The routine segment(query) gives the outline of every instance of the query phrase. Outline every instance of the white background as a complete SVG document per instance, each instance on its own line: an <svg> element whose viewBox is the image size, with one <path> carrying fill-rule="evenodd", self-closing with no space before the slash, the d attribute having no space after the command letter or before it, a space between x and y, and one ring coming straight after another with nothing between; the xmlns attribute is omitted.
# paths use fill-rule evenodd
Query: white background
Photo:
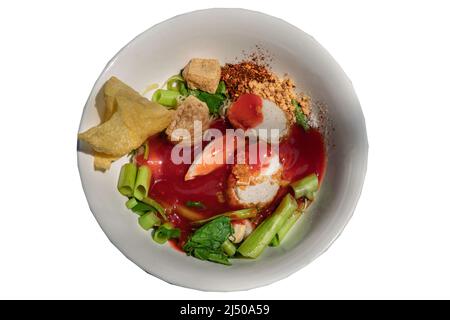
<svg viewBox="0 0 450 320"><path fill-rule="evenodd" d="M133 298L142 299L197 298L209 299L398 298L450 298L450 177L448 167L450 157L448 140L450 125L450 8L447 1L211 1L129 1L2 1L0 5L0 171L0 298ZM247 292L227 293L206 293L175 287L146 274L121 254L106 238L90 213L81 186L76 164L76 134L82 109L94 82L108 60L127 42L150 26L180 13L208 7L245 7L274 15L294 24L317 39L336 58L353 82L366 118L370 147L368 172L363 192L355 214L342 235L328 251L310 265L283 281Z"/></svg>

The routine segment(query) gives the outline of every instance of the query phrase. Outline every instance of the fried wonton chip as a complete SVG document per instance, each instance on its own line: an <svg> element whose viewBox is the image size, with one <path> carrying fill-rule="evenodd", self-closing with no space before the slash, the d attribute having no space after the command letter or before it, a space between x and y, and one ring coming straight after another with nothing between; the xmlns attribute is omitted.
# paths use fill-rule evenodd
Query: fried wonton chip
<svg viewBox="0 0 450 320"><path fill-rule="evenodd" d="M113 95L116 95L113 100L113 113L108 120L103 123L84 132L79 134L79 139L86 141L95 150L95 160L94 164L97 169L104 170L109 168L111 162L129 153L143 144L147 138L166 129L172 119L174 110L169 110L164 107L141 96L136 92L124 84L120 84L118 78L111 78L105 85L105 100L107 96L112 99Z"/></svg>
<svg viewBox="0 0 450 320"><path fill-rule="evenodd" d="M102 120L102 123L110 119L117 109L116 96L122 96L129 97L133 99L141 99L142 97L133 89L121 81L117 78L113 76L104 84L103 89L103 96L102 96L105 108L104 107L104 112L101 116ZM108 170L113 162L119 158L118 156L112 156L107 154L95 152L94 155L94 166L95 170L99 170L104 171Z"/></svg>
<svg viewBox="0 0 450 320"><path fill-rule="evenodd" d="M117 97L116 100L118 108L117 112L125 124L135 132L139 140L142 140L139 146L149 137L166 129L171 122L174 111L166 108L154 102L151 102L146 99L138 100L134 100L124 97Z"/></svg>
<svg viewBox="0 0 450 320"><path fill-rule="evenodd" d="M119 157L106 154L102 153L97 153L97 151L94 155L94 169L96 170L105 171L110 169L112 162L116 161Z"/></svg>
<svg viewBox="0 0 450 320"><path fill-rule="evenodd" d="M117 78L113 76L105 83L103 88L104 94L105 108L103 117L103 121L106 121L110 119L112 115L116 112L117 108L116 98L120 96L129 98L135 100L146 99L140 95L140 94Z"/></svg>
<svg viewBox="0 0 450 320"><path fill-rule="evenodd" d="M115 112L109 120L84 132L79 134L79 139L86 141L96 152L103 153L113 156L122 156L139 146L140 139L138 137L123 121L119 113Z"/></svg>

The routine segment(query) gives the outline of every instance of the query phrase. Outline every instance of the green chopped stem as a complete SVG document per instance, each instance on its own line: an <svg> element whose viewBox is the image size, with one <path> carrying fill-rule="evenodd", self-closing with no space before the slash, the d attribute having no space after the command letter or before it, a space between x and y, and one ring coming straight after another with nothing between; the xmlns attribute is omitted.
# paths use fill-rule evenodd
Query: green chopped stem
<svg viewBox="0 0 450 320"><path fill-rule="evenodd" d="M243 209L235 211L231 211L220 214L209 218L195 221L192 222L192 224L197 225L201 225L213 220L221 216L231 217L229 218L232 220L237 220L251 218L255 217L257 213L257 209L255 208L249 208L247 209Z"/></svg>
<svg viewBox="0 0 450 320"><path fill-rule="evenodd" d="M238 252L245 257L254 258L258 257L268 245L287 220L297 208L297 204L294 198L288 193L283 199L273 214L264 220L249 236L241 245L238 249Z"/></svg>
<svg viewBox="0 0 450 320"><path fill-rule="evenodd" d="M132 208L131 210L135 213L141 216L142 215L150 211L155 212L156 214L156 209L155 209L147 204L146 204L142 202L138 201L137 205Z"/></svg>
<svg viewBox="0 0 450 320"><path fill-rule="evenodd" d="M175 208L175 212L176 212L183 217L191 221L195 221L200 220L203 216L195 210L192 209L180 204L176 204L174 208Z"/></svg>
<svg viewBox="0 0 450 320"><path fill-rule="evenodd" d="M148 197L144 197L141 201L153 207L164 219L165 220L167 220L164 207L153 199L147 196Z"/></svg>
<svg viewBox="0 0 450 320"><path fill-rule="evenodd" d="M173 91L180 92L181 87L185 82L185 81L181 75L174 75L167 80L167 89Z"/></svg>
<svg viewBox="0 0 450 320"><path fill-rule="evenodd" d="M307 176L302 179L295 182L290 185L293 189L295 194L295 198L298 199L302 197L305 197L312 201L313 199L314 201L315 193L317 191L319 187L319 183L317 175L313 173Z"/></svg>
<svg viewBox="0 0 450 320"><path fill-rule="evenodd" d="M188 207L193 207L203 209L205 208L205 206L202 202L198 201L188 201L184 204Z"/></svg>
<svg viewBox="0 0 450 320"><path fill-rule="evenodd" d="M167 242L168 238L163 234L162 230L158 228L153 234L153 240L158 243L161 244L163 244Z"/></svg>
<svg viewBox="0 0 450 320"><path fill-rule="evenodd" d="M316 195L317 192L307 192L305 196L308 200L313 201L315 199Z"/></svg>
<svg viewBox="0 0 450 320"><path fill-rule="evenodd" d="M161 221L160 220L154 212L148 212L139 217L138 222L141 227L145 230L147 231L151 229L154 226L160 225Z"/></svg>
<svg viewBox="0 0 450 320"><path fill-rule="evenodd" d="M173 230L174 229L172 225L169 223L165 223L157 229L153 234L153 240L158 243L161 244L163 244L168 241L171 237L171 233L166 231L171 230Z"/></svg>
<svg viewBox="0 0 450 320"><path fill-rule="evenodd" d="M137 172L137 167L135 164L131 163L126 163L128 164L123 165L121 169L118 182L118 186L117 186L120 193L125 196L131 197L133 194L133 192L135 184Z"/></svg>
<svg viewBox="0 0 450 320"><path fill-rule="evenodd" d="M278 246L282 241L296 222L297 222L300 217L302 213L302 209L297 209L286 221L280 229L276 234L272 240L270 245L273 246Z"/></svg>
<svg viewBox="0 0 450 320"><path fill-rule="evenodd" d="M222 248L227 255L231 257L235 255L236 251L236 247L235 246L231 241L227 240L222 244Z"/></svg>
<svg viewBox="0 0 450 320"><path fill-rule="evenodd" d="M189 93L185 83L182 83L180 86L179 91L182 96L187 96L188 94Z"/></svg>
<svg viewBox="0 0 450 320"><path fill-rule="evenodd" d="M252 218L256 216L258 210L255 208L247 208L249 209L244 209L233 211L227 212L222 215L230 217L231 220L236 220Z"/></svg>
<svg viewBox="0 0 450 320"><path fill-rule="evenodd" d="M167 107L174 107L176 106L178 102L178 98L180 97L180 93L177 91L159 89L157 90L156 90L152 97L152 101L160 104Z"/></svg>
<svg viewBox="0 0 450 320"><path fill-rule="evenodd" d="M143 198L147 196L149 189L151 177L151 171L149 167L145 165L142 166L138 168L137 176L133 194L135 198L141 201L143 200Z"/></svg>
<svg viewBox="0 0 450 320"><path fill-rule="evenodd" d="M130 198L126 203L126 207L129 209L131 209L135 207L138 203L138 201L134 198Z"/></svg>

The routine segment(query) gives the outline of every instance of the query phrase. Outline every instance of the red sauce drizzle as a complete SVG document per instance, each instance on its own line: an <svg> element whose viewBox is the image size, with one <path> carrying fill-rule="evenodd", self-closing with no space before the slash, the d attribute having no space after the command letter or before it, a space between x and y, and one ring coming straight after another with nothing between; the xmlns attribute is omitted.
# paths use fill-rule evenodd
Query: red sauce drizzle
<svg viewBox="0 0 450 320"><path fill-rule="evenodd" d="M205 205L205 209L189 208L203 218L207 218L233 209L223 200L225 195L226 183L231 170L231 165L224 165L206 176L199 176L192 180L185 181L184 177L191 164L174 164L171 160L171 152L173 145L162 135L157 135L149 139L150 151L148 161L144 160L141 154L135 159L139 165L148 165L152 171L152 184L149 192L149 196L169 207L175 207L179 205L185 205L187 201L200 201ZM321 135L316 129L311 129L306 132L298 126L294 126L286 139L280 143L279 149L281 162L283 166L283 178L290 181L295 181L311 173L316 173L322 180L326 165L325 146ZM169 216L170 221L182 231L181 239L171 242L180 249L193 229L188 219L175 209L170 211ZM272 204L259 213L256 223L260 222L274 210L286 193L290 191L288 187L283 187L279 192ZM224 120L219 119L214 122L211 127L216 128L224 132L226 128L231 128L230 124Z"/></svg>
<svg viewBox="0 0 450 320"><path fill-rule="evenodd" d="M262 104L263 103L262 98L254 94L247 93L241 95L232 105L227 112L227 116L229 120L234 126L234 127L244 129L244 130L255 127L263 121Z"/></svg>

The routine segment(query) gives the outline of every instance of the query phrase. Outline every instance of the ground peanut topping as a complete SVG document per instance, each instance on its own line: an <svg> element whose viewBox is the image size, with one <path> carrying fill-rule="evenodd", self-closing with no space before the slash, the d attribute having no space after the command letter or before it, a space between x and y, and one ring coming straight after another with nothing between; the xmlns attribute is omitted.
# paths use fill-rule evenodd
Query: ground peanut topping
<svg viewBox="0 0 450 320"><path fill-rule="evenodd" d="M222 67L221 74L221 78L225 83L229 93L230 97L234 100L239 97L243 93L248 92L249 86L249 81L266 82L274 82L275 80L274 75L265 68L267 67L249 61L245 61L235 64L227 64Z"/></svg>

